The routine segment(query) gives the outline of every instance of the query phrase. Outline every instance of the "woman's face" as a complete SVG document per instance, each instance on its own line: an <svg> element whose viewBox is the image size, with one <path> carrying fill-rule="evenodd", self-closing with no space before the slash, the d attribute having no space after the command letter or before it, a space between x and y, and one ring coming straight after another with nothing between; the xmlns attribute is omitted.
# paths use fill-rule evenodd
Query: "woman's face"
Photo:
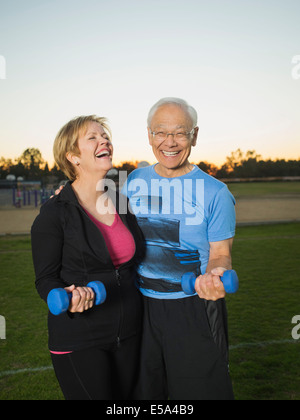
<svg viewBox="0 0 300 420"><path fill-rule="evenodd" d="M83 131L79 137L78 142L78 146L80 153L80 157L74 159L78 162L77 167L80 176L82 171L87 174L90 173L102 173L106 174L112 167L113 146L107 134L99 122L89 122L86 130Z"/></svg>

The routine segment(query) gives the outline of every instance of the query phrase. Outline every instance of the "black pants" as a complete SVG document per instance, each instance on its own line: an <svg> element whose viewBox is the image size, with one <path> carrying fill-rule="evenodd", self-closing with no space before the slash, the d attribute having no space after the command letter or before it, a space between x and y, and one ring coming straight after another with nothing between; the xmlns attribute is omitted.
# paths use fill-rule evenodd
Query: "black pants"
<svg viewBox="0 0 300 420"><path fill-rule="evenodd" d="M163 300L144 297L144 320L139 388L138 399L164 400L168 398L172 400L230 400L234 399L232 386L228 370L228 364L214 341L206 314L205 303L198 296L175 300Z"/></svg>
<svg viewBox="0 0 300 420"><path fill-rule="evenodd" d="M66 400L127 400L133 398L133 392L136 385L139 364L140 350L140 336L136 336L121 342L119 347L111 351L105 351L100 348L92 348L63 355L59 355L51 354L52 361L56 375L63 393Z"/></svg>

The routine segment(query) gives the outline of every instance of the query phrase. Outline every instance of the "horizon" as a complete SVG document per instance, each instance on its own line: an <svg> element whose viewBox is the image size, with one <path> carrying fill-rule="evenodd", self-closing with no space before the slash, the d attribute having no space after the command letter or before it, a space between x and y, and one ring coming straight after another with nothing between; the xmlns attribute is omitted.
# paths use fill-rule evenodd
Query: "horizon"
<svg viewBox="0 0 300 420"><path fill-rule="evenodd" d="M206 160L202 160L196 161L189 158L190 163L196 165L202 162L208 164L215 166L217 169L221 169L222 165L226 163L228 157L231 157L231 155L239 151L243 154L241 159L245 158L245 160L252 157L250 156L246 158L246 153L249 151L245 151L238 149L237 150L231 151L229 155L225 157L223 161L218 164ZM127 160L116 162L113 158L112 164L113 162L113 168L116 168L126 163L131 164L136 167L139 163L144 162L148 163L149 165L153 165L157 163L157 160L154 159L150 160L145 159L137 160L138 159ZM259 153L255 150L250 151L255 153L254 158L258 161L272 161L274 162L282 160L287 161L300 161L300 156L297 158L289 158L279 157L271 158L269 157L265 158ZM50 171L56 164L54 160L50 161L46 159L42 156L43 161L42 166L47 164ZM6 160L11 160L13 164L20 158L22 154L13 158L7 158L3 156L0 156L0 159L4 158ZM28 149L27 147L23 152Z"/></svg>

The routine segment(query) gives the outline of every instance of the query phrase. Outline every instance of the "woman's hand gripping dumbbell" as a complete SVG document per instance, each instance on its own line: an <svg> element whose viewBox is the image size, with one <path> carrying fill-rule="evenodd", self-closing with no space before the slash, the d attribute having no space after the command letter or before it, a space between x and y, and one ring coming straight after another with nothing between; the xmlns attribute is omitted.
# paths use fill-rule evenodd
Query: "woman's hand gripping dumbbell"
<svg viewBox="0 0 300 420"><path fill-rule="evenodd" d="M239 282L237 274L234 270L227 270L219 277L222 282L226 293L233 294L231 293L236 293L239 287ZM185 273L182 277L181 283L184 293L188 295L191 295L196 293L195 288L195 284L197 277L193 272L188 272L190 273Z"/></svg>
<svg viewBox="0 0 300 420"><path fill-rule="evenodd" d="M57 288L52 290L48 295L47 300L48 307L50 311L53 315L59 315L67 311L70 305L73 296L72 292L76 288L73 286L65 289L61 288ZM102 304L106 298L106 291L105 287L103 283L99 281L94 281L89 283L86 287L92 289L94 296L86 300L87 309L91 307L91 302L94 301L93 304L98 305Z"/></svg>

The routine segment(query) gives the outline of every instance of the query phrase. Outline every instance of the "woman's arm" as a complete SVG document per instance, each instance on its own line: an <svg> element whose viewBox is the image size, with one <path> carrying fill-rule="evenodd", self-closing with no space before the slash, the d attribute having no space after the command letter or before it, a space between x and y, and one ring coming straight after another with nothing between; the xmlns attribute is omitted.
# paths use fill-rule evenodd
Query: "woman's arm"
<svg viewBox="0 0 300 420"><path fill-rule="evenodd" d="M32 254L35 273L36 278L35 283L38 293L45 302L50 291L55 288L61 288L66 286L60 278L61 265L62 259L63 237L63 230L59 220L59 211L53 212L53 206L47 206L47 205L42 208L40 213L35 220L31 229L31 236Z"/></svg>
<svg viewBox="0 0 300 420"><path fill-rule="evenodd" d="M52 209L53 205L42 208L41 212L32 225L31 232L32 254L36 278L35 282L37 290L42 299L46 301L50 291L55 288L64 288L68 292L72 293L72 299L68 311L73 313L78 312L80 313L91 308L94 303L94 293L92 289L87 287L76 287L73 285L67 287L60 277L64 237L63 229L59 217L59 209Z"/></svg>

